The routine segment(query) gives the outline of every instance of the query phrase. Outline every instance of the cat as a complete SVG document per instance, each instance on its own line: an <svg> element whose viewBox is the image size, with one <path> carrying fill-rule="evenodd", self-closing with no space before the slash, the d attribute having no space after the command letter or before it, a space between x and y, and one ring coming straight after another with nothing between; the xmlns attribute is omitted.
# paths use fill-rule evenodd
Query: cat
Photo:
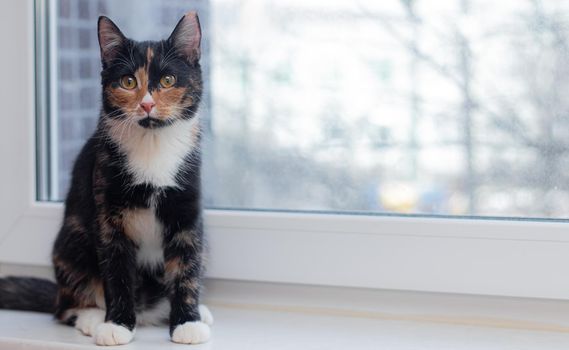
<svg viewBox="0 0 569 350"><path fill-rule="evenodd" d="M97 345L117 345L129 343L133 338L137 324L158 324L169 321L171 341L178 343L200 343L208 341L213 318L207 307L199 304L205 245L201 207L200 171L201 165L199 107L203 86L200 59L201 28L197 14L189 11L178 23L167 40L138 42L127 38L109 18L101 16L97 22L101 57L102 108L96 130L83 147L74 164L70 188L65 201L64 220L53 247L52 258L57 284L37 278L11 277L0 279L0 308L53 312L59 322L74 326L86 335L93 336Z"/></svg>

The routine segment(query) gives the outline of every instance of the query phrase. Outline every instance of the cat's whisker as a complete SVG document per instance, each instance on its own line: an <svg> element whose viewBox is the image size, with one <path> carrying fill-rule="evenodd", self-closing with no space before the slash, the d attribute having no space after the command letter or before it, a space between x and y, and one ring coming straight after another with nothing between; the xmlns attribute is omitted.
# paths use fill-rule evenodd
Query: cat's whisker
<svg viewBox="0 0 569 350"><path fill-rule="evenodd" d="M134 58L133 54L134 46L135 45L130 45L129 52L129 56L131 61L133 62L135 61Z"/></svg>
<svg viewBox="0 0 569 350"><path fill-rule="evenodd" d="M128 134L127 130L130 130L129 126L133 123L130 120L130 118L125 118L120 125L121 130L122 128L121 133L119 139L119 143L120 145L123 141L123 137L125 133L125 131L128 138Z"/></svg>
<svg viewBox="0 0 569 350"><path fill-rule="evenodd" d="M132 69L134 71L136 67L134 66L136 65L132 52L129 51L129 57L126 57L126 56L122 54L116 58L118 61L124 63L127 67ZM132 51L132 46L131 49Z"/></svg>
<svg viewBox="0 0 569 350"><path fill-rule="evenodd" d="M160 64L160 68L162 68L167 65L170 61L170 59L173 59L177 53L175 49L171 48L170 48L166 54L161 58Z"/></svg>

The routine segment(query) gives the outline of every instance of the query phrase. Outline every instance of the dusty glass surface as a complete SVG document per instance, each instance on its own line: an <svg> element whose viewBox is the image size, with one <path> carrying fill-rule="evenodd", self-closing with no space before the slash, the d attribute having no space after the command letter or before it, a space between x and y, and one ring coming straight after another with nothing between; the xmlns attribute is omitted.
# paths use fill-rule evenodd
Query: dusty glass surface
<svg viewBox="0 0 569 350"><path fill-rule="evenodd" d="M97 122L99 98L99 65L94 22L99 13L108 13L128 34L138 39L166 36L178 18L191 7L197 7L204 27L206 51L203 62L209 94L203 107L205 136L204 183L206 207L301 210L557 218L569 218L569 117L569 64L569 2L556 1L488 0L439 1L418 0L354 1L307 0L115 1L97 0L71 1L58 0L58 42L58 196L60 200L66 191L72 159Z"/></svg>

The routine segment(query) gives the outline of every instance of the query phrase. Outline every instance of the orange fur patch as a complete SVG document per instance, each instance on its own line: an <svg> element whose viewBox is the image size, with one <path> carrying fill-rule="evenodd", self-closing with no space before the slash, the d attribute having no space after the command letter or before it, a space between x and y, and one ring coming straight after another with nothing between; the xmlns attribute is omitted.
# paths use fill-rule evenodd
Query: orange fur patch
<svg viewBox="0 0 569 350"><path fill-rule="evenodd" d="M122 224L124 229L124 233L132 240L136 242L141 240L141 234L140 230L141 226L148 226L153 224L148 220L153 220L153 216L154 214L150 212L150 209L127 209L123 211L123 220Z"/></svg>
<svg viewBox="0 0 569 350"><path fill-rule="evenodd" d="M179 109L189 107L193 102L188 105L185 105L189 102L187 101L183 104L181 104L183 96L184 96L187 90L186 88L164 88L157 90L153 92L152 96L156 104L156 111L159 118L164 119L176 115Z"/></svg>
<svg viewBox="0 0 569 350"><path fill-rule="evenodd" d="M166 261L164 265L165 277L166 281L171 281L175 280L178 276L180 276L183 271L185 266L184 265L182 261L179 257L174 257L173 259Z"/></svg>
<svg viewBox="0 0 569 350"><path fill-rule="evenodd" d="M197 237L194 231L185 231L177 233L174 237L173 236L171 243L169 244L181 247L195 247L196 243L198 243L197 241Z"/></svg>
<svg viewBox="0 0 569 350"><path fill-rule="evenodd" d="M147 50L147 66L150 66L150 63L154 56L154 52L152 48L149 47Z"/></svg>
<svg viewBox="0 0 569 350"><path fill-rule="evenodd" d="M107 87L105 91L111 104L115 107L121 108L127 112L133 113L140 108L140 103L148 90L148 73L145 66L137 70L134 74L137 81L137 86L135 89L129 90L120 87Z"/></svg>

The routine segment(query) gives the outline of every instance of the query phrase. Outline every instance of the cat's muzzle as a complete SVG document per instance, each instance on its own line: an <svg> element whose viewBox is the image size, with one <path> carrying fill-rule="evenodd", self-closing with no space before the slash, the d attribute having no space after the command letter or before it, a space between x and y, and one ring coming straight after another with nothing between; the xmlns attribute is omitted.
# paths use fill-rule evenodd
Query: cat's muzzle
<svg viewBox="0 0 569 350"><path fill-rule="evenodd" d="M149 129L160 128L172 124L168 122L168 121L160 119L155 118L148 116L138 121L138 124L143 127Z"/></svg>

